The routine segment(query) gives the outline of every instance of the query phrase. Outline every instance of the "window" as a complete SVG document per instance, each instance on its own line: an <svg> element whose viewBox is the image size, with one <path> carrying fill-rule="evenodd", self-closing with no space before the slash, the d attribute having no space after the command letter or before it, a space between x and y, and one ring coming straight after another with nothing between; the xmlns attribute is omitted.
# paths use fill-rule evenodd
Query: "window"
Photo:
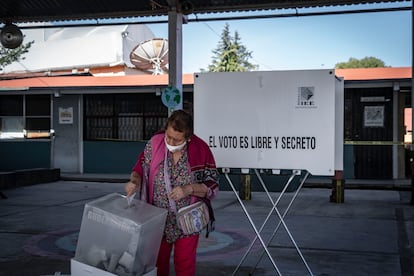
<svg viewBox="0 0 414 276"><path fill-rule="evenodd" d="M168 117L168 110L162 103L160 97L153 93L141 94L121 94L85 95L85 122L84 126L85 140L96 140L105 139L130 141L147 140L157 131L163 127Z"/></svg>
<svg viewBox="0 0 414 276"><path fill-rule="evenodd" d="M49 137L51 127L50 116L51 111L50 102L50 95L26 95L26 102L25 106L26 110L25 127L28 138L40 138Z"/></svg>
<svg viewBox="0 0 414 276"><path fill-rule="evenodd" d="M23 118L23 95L11 95L9 96L2 96L0 99L0 138L2 139L23 138L24 123Z"/></svg>
<svg viewBox="0 0 414 276"><path fill-rule="evenodd" d="M4 117L5 116L23 116L23 95L12 95L8 96L2 96L0 99L0 116Z"/></svg>
<svg viewBox="0 0 414 276"><path fill-rule="evenodd" d="M51 116L50 95L8 95L0 97L0 139L27 138L45 138L50 136L51 122Z"/></svg>

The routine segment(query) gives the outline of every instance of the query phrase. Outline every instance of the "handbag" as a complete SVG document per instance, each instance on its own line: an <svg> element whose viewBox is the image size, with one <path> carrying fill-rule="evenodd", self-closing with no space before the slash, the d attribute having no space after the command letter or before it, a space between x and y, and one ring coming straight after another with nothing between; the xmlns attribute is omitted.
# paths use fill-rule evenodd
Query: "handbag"
<svg viewBox="0 0 414 276"><path fill-rule="evenodd" d="M197 202L179 209L176 216L178 224L181 229L185 235L188 235L202 231L203 229L207 227L210 220L209 209L206 203L202 201Z"/></svg>
<svg viewBox="0 0 414 276"><path fill-rule="evenodd" d="M210 232L214 230L214 214L211 205L202 200L181 208L176 212L176 205L175 201L169 198L169 203L172 210L176 213L176 217L177 223L185 235L190 235L194 233L201 232L205 228L207 228L206 237L208 237ZM171 193L171 185L169 173L167 167L167 149L165 149L164 168L164 177L166 188L167 193Z"/></svg>

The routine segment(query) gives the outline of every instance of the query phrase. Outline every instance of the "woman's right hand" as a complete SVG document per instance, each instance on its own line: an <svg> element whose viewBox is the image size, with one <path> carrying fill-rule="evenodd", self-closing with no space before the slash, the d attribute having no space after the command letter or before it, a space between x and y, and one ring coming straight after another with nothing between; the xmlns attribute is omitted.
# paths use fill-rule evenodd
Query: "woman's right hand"
<svg viewBox="0 0 414 276"><path fill-rule="evenodd" d="M136 184L130 181L125 184L125 191L127 196L129 196L136 192L137 192L138 188Z"/></svg>
<svg viewBox="0 0 414 276"><path fill-rule="evenodd" d="M138 191L141 185L142 180L141 179L140 175L137 172L133 171L132 173L131 171L130 179L125 185L125 191L127 195L128 196L129 196Z"/></svg>

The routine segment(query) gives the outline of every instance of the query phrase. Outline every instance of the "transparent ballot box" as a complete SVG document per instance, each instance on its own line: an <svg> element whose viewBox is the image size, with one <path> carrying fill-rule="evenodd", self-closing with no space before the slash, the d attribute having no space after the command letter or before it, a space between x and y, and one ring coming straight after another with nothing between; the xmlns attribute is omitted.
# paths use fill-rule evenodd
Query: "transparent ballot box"
<svg viewBox="0 0 414 276"><path fill-rule="evenodd" d="M113 274L123 276L133 276L145 274L155 269L158 252L162 237L167 214L167 210L153 206L141 200L133 199L129 204L126 197L116 193L112 193L86 204L84 210L74 260Z"/></svg>

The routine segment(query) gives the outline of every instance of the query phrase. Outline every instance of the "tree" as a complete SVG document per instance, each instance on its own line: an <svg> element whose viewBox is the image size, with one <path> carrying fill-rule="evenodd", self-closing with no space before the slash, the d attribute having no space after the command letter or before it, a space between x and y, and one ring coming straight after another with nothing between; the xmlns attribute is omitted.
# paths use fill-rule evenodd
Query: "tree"
<svg viewBox="0 0 414 276"><path fill-rule="evenodd" d="M248 51L246 47L242 45L240 36L236 30L234 34L234 37L230 35L229 25L230 24L226 23L222 33L221 38L216 49L211 52L213 52L212 63L208 67L208 71L213 72L241 72L253 70L257 68L257 66L249 62L249 59L252 58L252 52Z"/></svg>
<svg viewBox="0 0 414 276"><path fill-rule="evenodd" d="M12 64L12 63L18 61L26 59L23 55L27 53L34 42L35 41L30 41L30 42L23 44L18 47L14 49L9 49L2 46L0 46L0 69L2 69L6 66Z"/></svg>
<svg viewBox="0 0 414 276"><path fill-rule="evenodd" d="M369 68L386 67L384 62L381 60L377 58L373 57L366 57L362 59L358 59L354 58L351 57L347 62L342 62L335 64L335 68L339 69L352 68Z"/></svg>

